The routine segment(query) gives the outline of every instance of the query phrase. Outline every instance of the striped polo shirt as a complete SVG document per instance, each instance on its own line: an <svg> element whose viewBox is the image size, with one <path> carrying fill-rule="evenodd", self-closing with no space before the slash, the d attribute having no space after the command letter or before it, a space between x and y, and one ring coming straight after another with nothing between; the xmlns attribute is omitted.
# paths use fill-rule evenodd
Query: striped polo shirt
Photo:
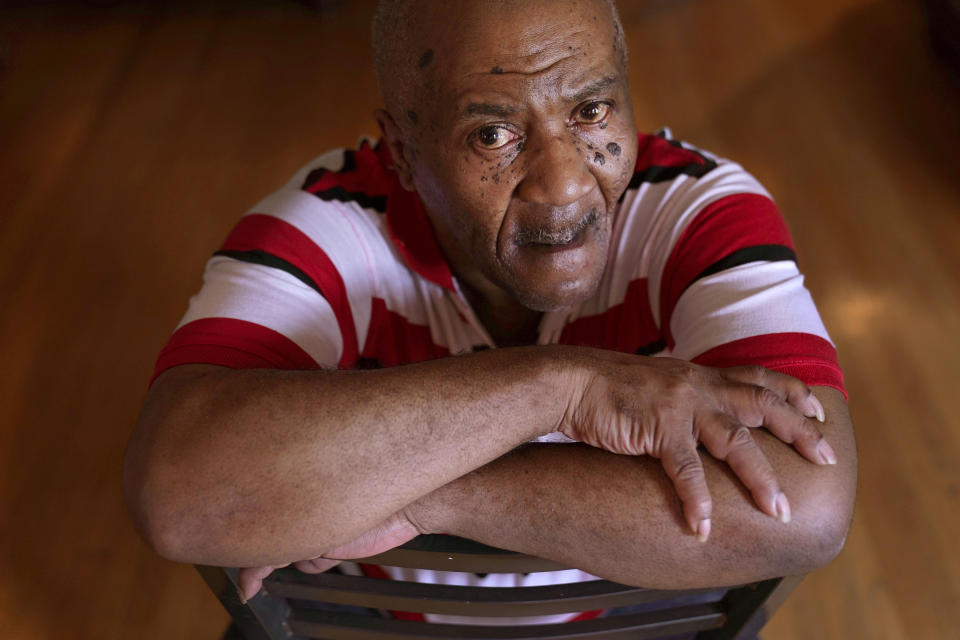
<svg viewBox="0 0 960 640"><path fill-rule="evenodd" d="M400 186L386 145L364 140L357 149L329 151L299 171L287 185L256 204L239 222L205 266L204 283L158 359L154 376L175 365L198 362L235 368L342 369L386 367L467 353L496 346L473 312L442 253L419 197ZM825 385L844 390L835 350L799 271L789 230L768 192L739 165L673 139L668 129L653 135L640 135L635 172L615 214L607 265L595 295L573 307L543 314L537 344L582 345L644 355L666 355L716 367L758 364L796 377L811 385ZM513 576L464 574L368 566L366 572L400 579L487 586L539 585L582 580L592 576L576 570ZM571 616L545 616L535 622L563 621ZM448 616L428 615L430 621L461 621Z"/></svg>

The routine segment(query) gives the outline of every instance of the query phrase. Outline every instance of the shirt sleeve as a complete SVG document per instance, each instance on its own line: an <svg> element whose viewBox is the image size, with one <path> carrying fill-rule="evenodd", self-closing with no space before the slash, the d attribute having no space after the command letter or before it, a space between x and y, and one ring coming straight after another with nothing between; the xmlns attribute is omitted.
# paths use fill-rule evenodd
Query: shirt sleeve
<svg viewBox="0 0 960 640"><path fill-rule="evenodd" d="M678 188L663 214L667 222L659 226L661 252L653 259L654 285L651 289L651 302L672 356L719 368L755 363L798 378L810 385L826 385L845 392L837 354L799 270L793 242L778 207L756 180L736 164L720 160L714 169Z"/></svg>
<svg viewBox="0 0 960 640"><path fill-rule="evenodd" d="M233 368L332 369L356 360L358 348L357 326L367 327L370 311L370 269L358 244L354 205L338 202L325 202L306 192L289 186L269 196L241 219L218 251L207 263L202 290L191 299L189 308L158 359L153 378L173 366L191 363L211 364Z"/></svg>

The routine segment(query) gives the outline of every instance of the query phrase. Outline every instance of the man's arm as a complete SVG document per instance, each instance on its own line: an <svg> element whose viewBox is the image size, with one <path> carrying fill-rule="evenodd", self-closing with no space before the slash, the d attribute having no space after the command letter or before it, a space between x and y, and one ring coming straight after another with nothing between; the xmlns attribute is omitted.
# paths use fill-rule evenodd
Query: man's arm
<svg viewBox="0 0 960 640"><path fill-rule="evenodd" d="M377 371L356 372L236 371L212 367L182 366L160 376L149 394L125 459L125 489L131 512L144 535L161 554L175 560L233 566L274 565L318 556L360 536L418 499L491 462L535 436L563 428L589 442L622 452L660 457L684 501L690 527L711 514L696 448L697 438L714 442L710 450L723 459L752 461L739 470L760 509L774 515L779 486L768 465L756 462L753 439L735 424L767 425L813 461L824 446L819 432L801 413L816 414L813 398L801 382L773 374L758 387L719 371L671 360L572 347L539 347L500 350Z"/></svg>
<svg viewBox="0 0 960 640"><path fill-rule="evenodd" d="M559 416L553 392L558 382L544 358L520 358L508 351L495 351L468 358L450 358L404 367L362 372L243 370L197 365L178 366L159 377L149 392L125 457L124 480L127 501L138 528L159 553L171 559L228 566L273 564L315 556L359 535L418 498L499 457L524 442L554 429Z"/></svg>
<svg viewBox="0 0 960 640"><path fill-rule="evenodd" d="M803 573L827 563L841 550L850 524L856 488L856 449L848 409L842 394L831 388L819 387L814 390L825 406L827 419L821 430L836 449L838 464L820 467L803 459L782 442L760 429L754 438L773 465L793 508L791 521L786 525L760 512L728 466L704 454L707 479L713 498L713 532L707 544L699 544L687 531L677 496L661 466L652 458L617 455L582 445L530 445L519 449L412 504L406 513L421 531L451 533L492 545L554 560L618 582L653 588L688 588L730 585L776 576Z"/></svg>

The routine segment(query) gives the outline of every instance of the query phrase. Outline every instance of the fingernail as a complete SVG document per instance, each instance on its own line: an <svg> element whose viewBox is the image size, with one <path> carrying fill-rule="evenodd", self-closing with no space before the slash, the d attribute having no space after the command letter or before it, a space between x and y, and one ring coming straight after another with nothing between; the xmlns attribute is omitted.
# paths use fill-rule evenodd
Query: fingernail
<svg viewBox="0 0 960 640"><path fill-rule="evenodd" d="M711 530L711 522L710 518L706 518L699 521L695 531L698 541L702 543L706 542L709 537Z"/></svg>
<svg viewBox="0 0 960 640"><path fill-rule="evenodd" d="M817 450L824 464L831 465L835 465L837 461L835 453L830 445L825 439L821 439L817 446Z"/></svg>
<svg viewBox="0 0 960 640"><path fill-rule="evenodd" d="M247 604L247 599L244 594L242 589L241 588L238 592L240 602L243 606Z"/></svg>
<svg viewBox="0 0 960 640"><path fill-rule="evenodd" d="M775 511L779 520L785 524L790 522L791 518L791 512L789 503L786 496L783 492L779 492L775 500Z"/></svg>
<svg viewBox="0 0 960 640"><path fill-rule="evenodd" d="M821 403L817 397L811 394L810 399L811 403L814 405L815 417L819 422L824 423L825 421L825 412L823 407Z"/></svg>

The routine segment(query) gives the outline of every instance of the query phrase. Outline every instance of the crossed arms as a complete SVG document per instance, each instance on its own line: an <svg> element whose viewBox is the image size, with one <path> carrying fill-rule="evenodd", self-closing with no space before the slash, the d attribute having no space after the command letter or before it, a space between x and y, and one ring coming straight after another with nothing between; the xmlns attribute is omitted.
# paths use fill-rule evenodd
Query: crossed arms
<svg viewBox="0 0 960 640"><path fill-rule="evenodd" d="M237 370L189 364L165 372L152 387L127 451L124 473L127 502L140 531L160 554L177 561L244 567L273 566L320 557L354 557L392 546L417 533L444 532L555 560L619 582L652 587L717 586L812 570L833 558L842 546L850 523L856 484L856 455L851 423L842 393L821 386L812 393L796 380L757 368L717 370L669 359L649 358L583 348L551 346L497 350L377 371L356 372ZM556 430L589 444L523 444ZM789 498L790 522L785 520L781 491ZM825 408L825 423L807 418L821 412ZM712 524L706 543L702 539L707 519Z"/></svg>

